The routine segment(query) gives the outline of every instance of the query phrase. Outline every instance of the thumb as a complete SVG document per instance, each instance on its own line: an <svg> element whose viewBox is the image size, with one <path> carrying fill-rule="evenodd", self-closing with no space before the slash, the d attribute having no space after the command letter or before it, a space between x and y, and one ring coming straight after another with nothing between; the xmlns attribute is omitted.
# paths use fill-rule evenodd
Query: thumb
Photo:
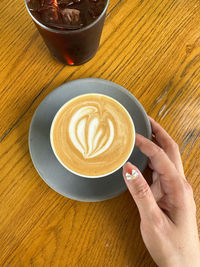
<svg viewBox="0 0 200 267"><path fill-rule="evenodd" d="M140 215L141 219L148 219L152 220L154 218L152 218L155 214L156 213L157 215L160 214L160 210L156 202L149 186L143 176L140 172L135 166L128 162L124 165L123 169L123 173L124 179L129 190L138 208Z"/></svg>

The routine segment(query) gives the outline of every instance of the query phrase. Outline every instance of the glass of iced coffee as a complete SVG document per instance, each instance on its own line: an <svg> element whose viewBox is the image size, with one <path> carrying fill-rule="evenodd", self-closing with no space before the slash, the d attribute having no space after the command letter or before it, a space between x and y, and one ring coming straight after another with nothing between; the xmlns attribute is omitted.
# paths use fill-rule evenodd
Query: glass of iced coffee
<svg viewBox="0 0 200 267"><path fill-rule="evenodd" d="M27 9L49 50L53 57L65 64L70 65L80 65L90 60L94 56L98 49L100 39L104 22L109 0L25 0L25 4Z"/></svg>

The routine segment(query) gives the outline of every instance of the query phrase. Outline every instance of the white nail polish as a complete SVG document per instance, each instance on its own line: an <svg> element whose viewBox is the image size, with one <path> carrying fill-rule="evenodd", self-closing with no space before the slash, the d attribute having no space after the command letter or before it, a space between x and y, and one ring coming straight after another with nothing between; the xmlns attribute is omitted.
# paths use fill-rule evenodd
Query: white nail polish
<svg viewBox="0 0 200 267"><path fill-rule="evenodd" d="M137 171L133 169L132 168L132 173L131 174L127 173L125 175L127 180L133 180L139 175Z"/></svg>

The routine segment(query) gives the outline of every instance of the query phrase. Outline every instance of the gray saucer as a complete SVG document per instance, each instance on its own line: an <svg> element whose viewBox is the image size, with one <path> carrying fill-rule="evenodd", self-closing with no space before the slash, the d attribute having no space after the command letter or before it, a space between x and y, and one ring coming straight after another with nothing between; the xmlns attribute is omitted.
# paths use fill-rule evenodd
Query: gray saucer
<svg viewBox="0 0 200 267"><path fill-rule="evenodd" d="M127 188L122 176L122 169L106 177L93 179L91 178L83 178L75 175L65 169L56 159L51 148L49 135L50 131L50 127L55 114L62 105L70 99L82 94L91 93L101 93L113 97L126 107L133 119L135 126L136 132L150 139L151 137L151 127L146 113L139 101L128 91L122 87L112 82L105 80L93 78L89 78L85 79L80 79L64 84L53 91L41 102L33 116L29 132L29 148L31 157L34 165L39 174L46 183L54 190L62 195L75 200L92 202L106 200L114 197L124 192ZM133 152L129 160L134 164L142 171L143 171L147 164L147 158L135 147Z"/></svg>

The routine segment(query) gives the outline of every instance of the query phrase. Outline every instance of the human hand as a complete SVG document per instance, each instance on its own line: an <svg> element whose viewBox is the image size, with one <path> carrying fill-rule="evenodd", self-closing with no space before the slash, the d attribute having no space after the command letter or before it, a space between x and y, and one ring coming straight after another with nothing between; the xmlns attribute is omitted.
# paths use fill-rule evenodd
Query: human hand
<svg viewBox="0 0 200 267"><path fill-rule="evenodd" d="M148 250L156 264L161 267L169 266L172 267L193 267L200 266L200 246L197 227L196 216L196 207L193 196L193 192L191 187L185 178L180 154L178 146L162 127L152 119L150 118L153 133L155 137L155 143L140 135L136 135L136 141L135 145L149 158L149 166L153 171L152 175L153 183L150 187L138 169L130 163L125 164L123 171L123 175L128 188L138 208L141 219L140 227L143 240ZM131 175L133 169L133 175Z"/></svg>

